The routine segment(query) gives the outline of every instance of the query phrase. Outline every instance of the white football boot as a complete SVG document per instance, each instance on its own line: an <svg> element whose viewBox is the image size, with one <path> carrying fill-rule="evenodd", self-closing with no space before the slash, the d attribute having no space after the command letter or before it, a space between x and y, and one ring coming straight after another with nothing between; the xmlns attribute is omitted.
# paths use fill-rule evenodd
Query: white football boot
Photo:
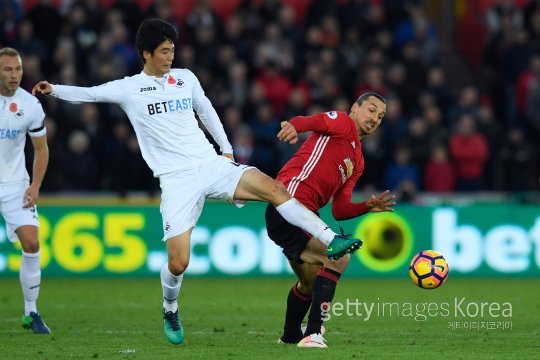
<svg viewBox="0 0 540 360"><path fill-rule="evenodd" d="M297 345L298 347L303 348L327 348L326 341L320 333L316 333L318 334L312 334L307 336L300 341Z"/></svg>
<svg viewBox="0 0 540 360"><path fill-rule="evenodd" d="M277 342L277 344L292 345L295 343L287 343L282 341L280 337ZM305 324L301 326L301 330L303 334L304 334L307 328L307 325ZM321 326L321 335L324 335L325 333L325 327L323 326Z"/></svg>

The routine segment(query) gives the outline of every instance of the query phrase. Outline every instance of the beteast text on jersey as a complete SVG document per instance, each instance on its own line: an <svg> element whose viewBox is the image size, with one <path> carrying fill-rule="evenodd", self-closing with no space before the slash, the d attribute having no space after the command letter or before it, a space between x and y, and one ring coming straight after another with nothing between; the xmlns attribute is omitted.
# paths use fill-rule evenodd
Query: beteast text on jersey
<svg viewBox="0 0 540 360"><path fill-rule="evenodd" d="M12 140L16 139L18 135L22 133L23 131L19 129L11 129L13 130L7 129L0 129L0 139L7 139Z"/></svg>
<svg viewBox="0 0 540 360"><path fill-rule="evenodd" d="M172 112L183 110L192 110L192 98L184 98L182 99L171 100L148 104L147 105L149 115L159 114L163 113Z"/></svg>

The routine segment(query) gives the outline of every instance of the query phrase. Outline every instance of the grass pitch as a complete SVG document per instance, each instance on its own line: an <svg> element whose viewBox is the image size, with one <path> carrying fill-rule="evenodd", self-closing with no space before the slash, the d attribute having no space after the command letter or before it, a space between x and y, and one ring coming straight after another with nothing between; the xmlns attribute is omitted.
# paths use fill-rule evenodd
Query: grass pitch
<svg viewBox="0 0 540 360"><path fill-rule="evenodd" d="M185 278L180 295L181 315L186 334L186 342L179 346L170 345L164 337L161 315L161 290L159 277L139 279L87 279L83 278L53 279L44 276L38 307L43 317L54 333L50 336L36 336L21 327L22 297L18 279L0 279L0 359L282 359L415 359L424 358L463 359L538 359L540 352L540 279L473 279L453 278L451 274L448 282L435 291L416 288L408 279L349 279L345 276L338 286L331 319L325 323L329 349L304 349L276 344L283 324L286 297L294 279ZM372 309L369 320L364 306L363 302ZM338 302L342 304L341 317L335 307ZM511 305L511 316L503 317L503 310L507 316Z"/></svg>

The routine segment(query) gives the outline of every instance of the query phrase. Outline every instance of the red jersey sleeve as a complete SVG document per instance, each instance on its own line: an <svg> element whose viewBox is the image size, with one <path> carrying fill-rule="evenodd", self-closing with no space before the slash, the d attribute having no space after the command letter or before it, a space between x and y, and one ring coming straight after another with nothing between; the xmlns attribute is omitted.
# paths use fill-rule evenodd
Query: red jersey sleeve
<svg viewBox="0 0 540 360"><path fill-rule="evenodd" d="M299 116L295 117L289 121L299 133L311 131L324 134L333 135L343 133L348 131L347 123L348 115L344 112L329 111L329 112L308 116Z"/></svg>
<svg viewBox="0 0 540 360"><path fill-rule="evenodd" d="M369 212L365 202L357 203L352 203L351 200L353 190L356 183L361 174L359 171L353 175L333 196L332 207L332 213L334 218L339 221L342 220L346 220L360 216Z"/></svg>

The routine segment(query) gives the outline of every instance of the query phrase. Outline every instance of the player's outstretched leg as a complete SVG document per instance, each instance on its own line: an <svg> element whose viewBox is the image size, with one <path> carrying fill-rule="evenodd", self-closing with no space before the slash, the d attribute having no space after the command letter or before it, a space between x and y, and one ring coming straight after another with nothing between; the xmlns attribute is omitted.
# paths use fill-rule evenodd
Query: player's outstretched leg
<svg viewBox="0 0 540 360"><path fill-rule="evenodd" d="M351 234L344 234L343 229L340 228L341 234L335 236L333 240L329 243L327 247L326 252L327 257L331 260L336 260L348 254L352 254L361 248L363 244L362 240L351 237Z"/></svg>
<svg viewBox="0 0 540 360"><path fill-rule="evenodd" d="M183 328L180 321L178 309L174 312L163 309L164 329L165 334L168 340L173 344L178 345L184 342L184 333Z"/></svg>
<svg viewBox="0 0 540 360"><path fill-rule="evenodd" d="M41 317L39 313L35 312L32 312L28 315L23 315L22 320L22 326L27 329L31 329L34 334L50 334L51 332L48 326L44 322Z"/></svg>

